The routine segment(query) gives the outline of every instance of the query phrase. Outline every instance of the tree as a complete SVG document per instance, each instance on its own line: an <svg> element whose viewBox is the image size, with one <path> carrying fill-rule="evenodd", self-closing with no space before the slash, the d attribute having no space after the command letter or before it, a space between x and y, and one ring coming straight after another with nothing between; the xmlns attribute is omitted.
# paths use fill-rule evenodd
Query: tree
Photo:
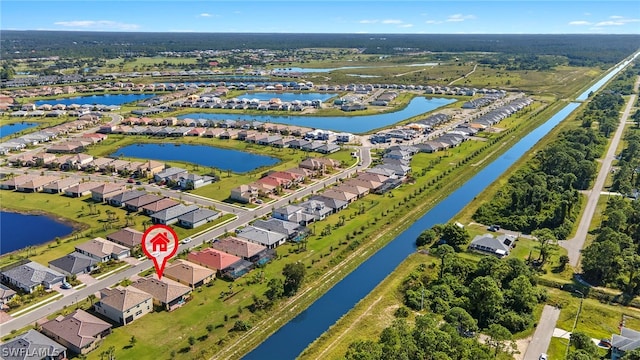
<svg viewBox="0 0 640 360"><path fill-rule="evenodd" d="M570 336L570 344L577 350L582 350L588 354L590 354L594 359L598 354L598 348L591 339L591 337L581 332L574 331Z"/></svg>
<svg viewBox="0 0 640 360"><path fill-rule="evenodd" d="M502 291L494 279L488 276L476 277L469 285L469 294L470 314L478 320L478 324L483 327L487 326L490 322L498 316L502 310L504 299Z"/></svg>
<svg viewBox="0 0 640 360"><path fill-rule="evenodd" d="M432 244L437 238L437 233L432 229L427 229L420 234L416 240L416 245L420 247L421 246L426 246Z"/></svg>
<svg viewBox="0 0 640 360"><path fill-rule="evenodd" d="M294 263L290 263L285 265L283 269L283 274L285 278L283 286L285 296L290 296L294 295L302 284L306 273L306 269L303 263L299 262Z"/></svg>
<svg viewBox="0 0 640 360"><path fill-rule="evenodd" d="M137 342L137 340L135 336L131 336L130 340L129 342L131 347L135 346L135 345Z"/></svg>
<svg viewBox="0 0 640 360"><path fill-rule="evenodd" d="M235 322L233 327L232 327L231 331L247 331L251 328L251 324L242 320L239 320Z"/></svg>
<svg viewBox="0 0 640 360"><path fill-rule="evenodd" d="M440 228L440 236L442 240L443 240L457 250L459 250L461 246L467 244L470 238L470 236L465 228L454 223L448 223Z"/></svg>
<svg viewBox="0 0 640 360"><path fill-rule="evenodd" d="M570 261L569 257L566 255L561 255L559 258L559 269L560 271L564 271L566 267L566 266Z"/></svg>
<svg viewBox="0 0 640 360"><path fill-rule="evenodd" d="M270 301L274 301L280 298L284 295L284 291L283 282L280 278L274 278L270 280L269 281L267 285L268 287L266 293L265 291L265 295Z"/></svg>
<svg viewBox="0 0 640 360"><path fill-rule="evenodd" d="M486 331L486 334L489 338L487 342L489 346L493 347L495 351L496 357L498 353L506 350L507 342L511 342L512 338L512 334L504 327L498 324L491 324Z"/></svg>
<svg viewBox="0 0 640 360"><path fill-rule="evenodd" d="M382 358L382 349L380 345L370 340L358 340L350 344L345 355L345 360L376 360Z"/></svg>
<svg viewBox="0 0 640 360"><path fill-rule="evenodd" d="M446 264L446 262L449 258L455 254L455 251L453 247L447 244L442 244L435 249L434 254L436 256L440 258L441 260L439 278L442 279L444 272Z"/></svg>
<svg viewBox="0 0 640 360"><path fill-rule="evenodd" d="M188 338L188 342L190 346L193 346L196 342L196 338L193 336L189 336Z"/></svg>
<svg viewBox="0 0 640 360"><path fill-rule="evenodd" d="M620 359L625 360L640 360L640 348L638 348L631 351L625 353L623 357Z"/></svg>
<svg viewBox="0 0 640 360"><path fill-rule="evenodd" d="M504 291L505 302L508 307L512 309L517 313L530 313L537 304L537 291L529 279L526 275L521 275L509 283L508 289Z"/></svg>
<svg viewBox="0 0 640 360"><path fill-rule="evenodd" d="M555 248L557 240L555 236L551 230L547 228L543 228L532 231L532 235L538 240L537 250L538 249L540 253L538 260L540 261L540 266L544 265L550 254L553 249Z"/></svg>
<svg viewBox="0 0 640 360"><path fill-rule="evenodd" d="M444 319L445 321L456 328L461 335L477 331L478 329L477 321L465 310L459 307L452 308L445 314Z"/></svg>

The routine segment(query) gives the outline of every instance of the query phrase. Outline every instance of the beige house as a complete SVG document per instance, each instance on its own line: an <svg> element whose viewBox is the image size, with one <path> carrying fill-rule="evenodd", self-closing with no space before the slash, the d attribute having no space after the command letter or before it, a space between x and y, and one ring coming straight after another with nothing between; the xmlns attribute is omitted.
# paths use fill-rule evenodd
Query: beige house
<svg viewBox="0 0 640 360"><path fill-rule="evenodd" d="M168 278L179 282L180 283L190 286L194 288L201 286L210 282L215 278L215 271L191 262L185 260L179 259L167 267L164 271L164 275Z"/></svg>
<svg viewBox="0 0 640 360"><path fill-rule="evenodd" d="M165 308L166 310L171 311L183 305L189 298L192 289L175 281L165 278L161 280L154 278L140 278L131 285L136 288L152 295L154 300L154 303Z"/></svg>
<svg viewBox="0 0 640 360"><path fill-rule="evenodd" d="M104 288L100 292L100 301L95 304L95 311L100 314L122 325L126 325L131 322L153 311L153 298L150 294L131 286L126 287L117 287L113 289Z"/></svg>

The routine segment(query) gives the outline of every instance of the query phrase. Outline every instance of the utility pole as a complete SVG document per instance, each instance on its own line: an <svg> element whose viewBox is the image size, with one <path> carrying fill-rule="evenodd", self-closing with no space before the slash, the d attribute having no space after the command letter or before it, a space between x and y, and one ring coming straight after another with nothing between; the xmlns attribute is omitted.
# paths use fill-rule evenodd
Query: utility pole
<svg viewBox="0 0 640 360"><path fill-rule="evenodd" d="M571 329L571 334L573 334L577 326L579 315L580 315L584 299L584 293L578 290L574 290L574 292L580 294L581 298L578 311L577 311L572 330ZM566 349L565 355L565 359L567 357L569 353L570 343L570 338L569 340Z"/></svg>

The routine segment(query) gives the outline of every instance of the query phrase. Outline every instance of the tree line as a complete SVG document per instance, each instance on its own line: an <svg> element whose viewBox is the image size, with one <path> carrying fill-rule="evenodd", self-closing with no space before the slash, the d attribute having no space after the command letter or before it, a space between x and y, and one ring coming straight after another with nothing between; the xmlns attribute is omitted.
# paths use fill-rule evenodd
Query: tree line
<svg viewBox="0 0 640 360"><path fill-rule="evenodd" d="M532 312L536 305L546 300L546 292L537 286L533 271L521 259L510 258L505 261L489 256L484 257L478 262L462 259L449 244L441 244L432 253L440 259L439 264L421 264L402 281L399 290L406 308L416 311L429 311L426 315L417 316L413 328L403 319L410 313L402 307L396 311L397 320L389 327L383 330L377 342L370 340L361 340L351 343L345 356L348 359L470 359L510 358L512 334L530 328L534 322ZM481 331L489 338L484 344L477 341L476 331Z"/></svg>
<svg viewBox="0 0 640 360"><path fill-rule="evenodd" d="M529 233L537 229L546 228L552 230L556 238L564 239L570 234L580 209L581 196L578 191L588 189L597 171L596 159L602 155L607 138L617 126L619 113L624 101L621 95L609 92L604 92L594 96L577 120L582 122L582 127L567 130L560 133L558 137L513 174L492 199L479 207L473 216L474 220L486 224L499 224L507 229ZM592 121L598 121L598 130L592 126Z"/></svg>

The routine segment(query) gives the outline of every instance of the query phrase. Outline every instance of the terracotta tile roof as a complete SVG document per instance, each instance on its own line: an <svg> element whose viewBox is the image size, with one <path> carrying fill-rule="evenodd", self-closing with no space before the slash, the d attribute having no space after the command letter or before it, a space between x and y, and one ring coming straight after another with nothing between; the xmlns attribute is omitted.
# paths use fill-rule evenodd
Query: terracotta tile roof
<svg viewBox="0 0 640 360"><path fill-rule="evenodd" d="M132 248L136 246L141 244L143 233L137 230L127 227L107 235L107 240L123 245L127 247Z"/></svg>
<svg viewBox="0 0 640 360"><path fill-rule="evenodd" d="M115 243L102 238L95 238L84 243L77 245L76 249L89 254L95 255L101 258L107 256L114 254L119 254L125 251L128 251L128 249L122 246Z"/></svg>
<svg viewBox="0 0 640 360"><path fill-rule="evenodd" d="M164 198L162 199L157 201L146 205L141 208L144 210L150 211L152 212L156 212L175 206L179 204L180 203L176 201L169 198Z"/></svg>
<svg viewBox="0 0 640 360"><path fill-rule="evenodd" d="M218 250L237 256L242 257L247 259L265 250L266 248L265 246L247 241L236 237L225 237L225 238L214 240L211 247Z"/></svg>
<svg viewBox="0 0 640 360"><path fill-rule="evenodd" d="M238 257L212 248L208 248L201 251L196 251L192 252L187 255L187 260L188 260L209 268L218 270L222 270L228 267L238 261L242 259Z"/></svg>

